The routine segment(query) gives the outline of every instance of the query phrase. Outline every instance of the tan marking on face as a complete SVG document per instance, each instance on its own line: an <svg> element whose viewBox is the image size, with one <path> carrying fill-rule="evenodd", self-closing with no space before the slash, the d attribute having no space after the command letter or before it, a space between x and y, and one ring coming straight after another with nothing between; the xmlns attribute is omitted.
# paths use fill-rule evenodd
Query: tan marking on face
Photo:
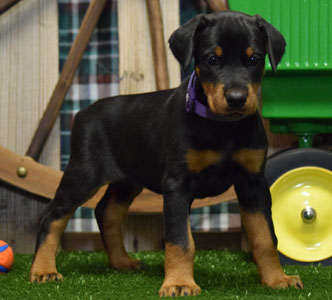
<svg viewBox="0 0 332 300"><path fill-rule="evenodd" d="M165 278L162 286L159 292L160 297L169 296L173 296L173 292L175 296L184 296L184 292L188 295L198 295L201 291L200 287L195 283L193 271L194 267L195 245L192 236L189 220L188 219L187 224L188 244L186 249L174 244L170 243L165 243ZM181 292L179 291L181 286Z"/></svg>
<svg viewBox="0 0 332 300"><path fill-rule="evenodd" d="M258 98L257 94L261 86L260 82L256 84L249 84L247 85L248 89L248 93L247 100L243 108L242 107L242 112L247 115L249 115L253 114L257 111L259 104Z"/></svg>
<svg viewBox="0 0 332 300"><path fill-rule="evenodd" d="M261 277L262 284L274 288L284 288L290 286L295 286L302 283L300 279L296 277L286 275L281 268L275 243L273 242L271 233L265 216L261 212L251 213L246 212L240 209L242 223L247 233L249 243L252 249L254 259L257 265L259 273Z"/></svg>
<svg viewBox="0 0 332 300"><path fill-rule="evenodd" d="M219 115L227 114L228 105L227 104L226 99L224 95L224 84L219 83L215 84L214 84L210 82L203 82L202 85L205 94L207 98L208 104L211 111L215 114L221 114Z"/></svg>
<svg viewBox="0 0 332 300"><path fill-rule="evenodd" d="M264 159L265 159L266 151L261 149L254 149L244 148L233 153L232 157L233 161L240 165L244 168L249 172L254 174L260 172L263 165Z"/></svg>
<svg viewBox="0 0 332 300"><path fill-rule="evenodd" d="M223 53L223 51L221 47L217 46L216 48L215 46L214 53L217 55L215 56L221 57Z"/></svg>
<svg viewBox="0 0 332 300"><path fill-rule="evenodd" d="M207 168L221 161L222 157L222 153L220 152L208 149L202 150L189 149L186 155L187 166L188 166L189 171L193 172L194 173L198 173Z"/></svg>
<svg viewBox="0 0 332 300"><path fill-rule="evenodd" d="M252 47L248 47L246 50L246 55L250 58L254 53L254 51Z"/></svg>

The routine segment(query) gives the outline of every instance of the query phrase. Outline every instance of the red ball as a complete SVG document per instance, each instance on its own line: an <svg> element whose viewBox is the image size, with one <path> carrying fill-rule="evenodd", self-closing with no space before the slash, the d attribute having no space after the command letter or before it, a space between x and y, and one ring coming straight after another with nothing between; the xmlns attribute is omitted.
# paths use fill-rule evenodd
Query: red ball
<svg viewBox="0 0 332 300"><path fill-rule="evenodd" d="M14 254L12 248L5 242L1 240L0 241L0 274L9 272L13 264L14 260Z"/></svg>

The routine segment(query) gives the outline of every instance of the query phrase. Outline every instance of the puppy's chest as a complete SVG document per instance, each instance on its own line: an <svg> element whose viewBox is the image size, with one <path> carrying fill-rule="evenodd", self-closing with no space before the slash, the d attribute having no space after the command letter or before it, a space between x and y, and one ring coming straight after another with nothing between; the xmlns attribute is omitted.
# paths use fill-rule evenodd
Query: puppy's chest
<svg viewBox="0 0 332 300"><path fill-rule="evenodd" d="M260 172L263 166L265 158L265 149L241 148L228 150L224 149L191 149L186 152L186 163L188 171L196 178L196 186L195 188L197 197L203 197L217 195L228 189L234 182L238 173L243 171L254 174Z"/></svg>
<svg viewBox="0 0 332 300"><path fill-rule="evenodd" d="M217 169L221 172L226 171L230 168L234 167L239 167L245 170L250 173L258 173L260 170L264 161L265 155L265 149L245 148L241 148L229 150L221 149L197 149L189 148L186 154L186 162L188 171L194 174L199 174L211 168Z"/></svg>

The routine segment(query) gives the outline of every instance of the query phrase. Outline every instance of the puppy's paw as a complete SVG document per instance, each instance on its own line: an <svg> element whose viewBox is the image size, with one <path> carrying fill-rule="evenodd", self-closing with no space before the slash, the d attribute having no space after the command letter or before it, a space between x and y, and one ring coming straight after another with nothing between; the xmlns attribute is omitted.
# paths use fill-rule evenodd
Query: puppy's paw
<svg viewBox="0 0 332 300"><path fill-rule="evenodd" d="M304 287L302 281L299 276L291 276L285 275L272 281L267 282L263 282L263 285L265 285L274 289L285 289L291 287L298 289L303 289Z"/></svg>
<svg viewBox="0 0 332 300"><path fill-rule="evenodd" d="M188 296L195 296L200 294L201 293L201 289L197 284L193 283L191 284L181 285L163 284L160 290L159 291L159 297L169 297Z"/></svg>
<svg viewBox="0 0 332 300"><path fill-rule="evenodd" d="M51 271L47 272L48 271L41 272L35 271L31 271L30 274L30 282L44 283L46 282L57 281L61 281L63 280L63 276L59 273L55 271Z"/></svg>
<svg viewBox="0 0 332 300"><path fill-rule="evenodd" d="M126 257L124 258L115 260L117 261L112 261L111 265L116 269L120 271L125 271L141 269L144 267L143 263L139 260L134 259L130 257Z"/></svg>

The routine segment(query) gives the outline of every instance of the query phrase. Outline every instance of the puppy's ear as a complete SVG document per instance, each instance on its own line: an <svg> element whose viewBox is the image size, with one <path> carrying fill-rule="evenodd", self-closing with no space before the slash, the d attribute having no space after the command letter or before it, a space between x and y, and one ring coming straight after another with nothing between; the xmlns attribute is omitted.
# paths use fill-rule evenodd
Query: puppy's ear
<svg viewBox="0 0 332 300"><path fill-rule="evenodd" d="M266 21L265 21L261 16L257 15L255 16L257 25L261 32L264 34L266 41L265 40L268 55L271 66L274 73L276 72L277 65L278 65L281 60L285 50L286 42L284 38L279 31Z"/></svg>
<svg viewBox="0 0 332 300"><path fill-rule="evenodd" d="M206 22L206 17L202 14L193 18L179 28L174 32L173 32L168 41L171 49L174 55L181 65L183 70L186 70L190 63L192 58L194 46L195 35L198 30L198 28L202 28Z"/></svg>

